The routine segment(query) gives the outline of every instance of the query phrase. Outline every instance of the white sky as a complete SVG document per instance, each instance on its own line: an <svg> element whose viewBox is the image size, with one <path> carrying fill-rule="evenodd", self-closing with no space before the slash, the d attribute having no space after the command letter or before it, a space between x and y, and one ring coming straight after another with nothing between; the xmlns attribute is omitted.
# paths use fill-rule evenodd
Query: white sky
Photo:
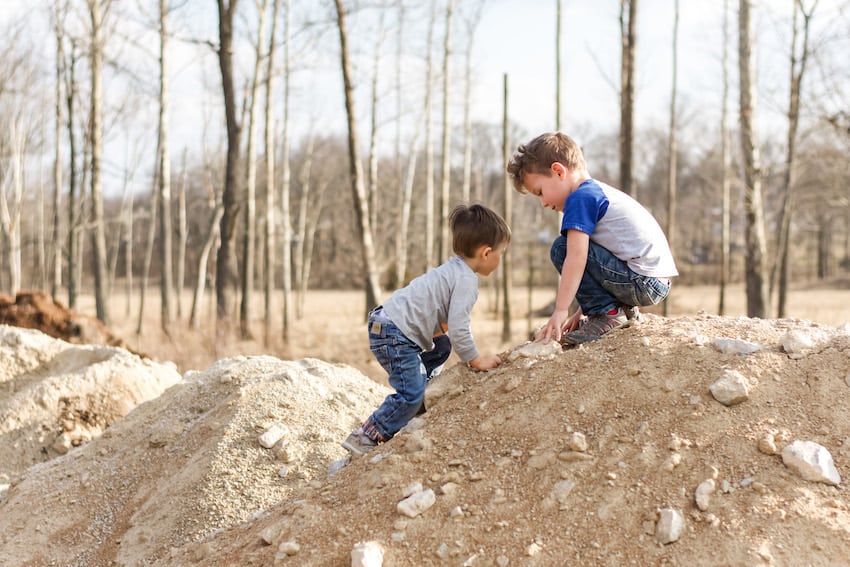
<svg viewBox="0 0 850 567"><path fill-rule="evenodd" d="M509 119L529 137L555 128L555 0L487 0L473 39L473 119L501 125L503 109L503 74L507 73L509 84ZM578 138L616 132L619 124L619 0L563 0L562 31L562 130ZM678 102L683 136L716 131L720 116L722 0L680 0ZM222 142L223 116L218 65L211 48L174 40L171 44L171 106L172 153L176 160L186 145L191 157L200 158L202 138L213 152ZM672 33L674 0L640 0L638 16L636 119L637 129L667 129L672 80ZM293 54L299 69L293 77L290 115L296 137L311 130L343 133L345 125L338 54L339 38L331 26L307 51ZM784 127L781 120L786 106L791 0L755 0L758 109L762 136ZM132 90L145 93L135 113L137 134L122 135L117 128L111 131L113 160L153 146L155 140L157 75L155 57L127 47L115 54L145 78ZM369 133L368 106L375 39L373 18L352 15L349 24L353 54L361 139L365 145ZM428 15L427 2L410 9L411 24L404 38L411 53L405 61L405 105L409 129L422 108L421 84L424 80L424 49ZM217 42L217 13L214 0L188 0L172 28ZM32 23L33 33L48 38L42 45L47 73L52 73L54 46L46 14L52 1L0 0L0 22L17 14L39 10ZM452 124L462 124L464 25L458 14L453 25L456 55L452 62ZM730 0L730 116L734 116L737 93L737 0ZM822 27L840 22L847 30L847 0L819 0L815 22ZM295 17L303 24L303 11L332 23L335 14L331 2L292 0ZM253 52L243 35L236 63L243 76L237 79L239 90L253 66ZM255 22L252 0L240 0L241 30ZM436 65L441 63L444 22L440 18L435 39ZM380 109L386 122L395 111L394 94L389 94ZM387 61L394 56L397 36L390 31L385 43ZM434 124L440 123L441 96L439 85L433 99ZM154 56L158 47L154 28L143 39ZM385 70L383 90L391 92L395 68ZM120 81L106 81L107 97L120 94ZM382 129L383 144L390 145L395 126ZM134 139L137 150L116 149ZM153 13L153 1L141 4ZM434 141L440 143L437 126Z"/></svg>

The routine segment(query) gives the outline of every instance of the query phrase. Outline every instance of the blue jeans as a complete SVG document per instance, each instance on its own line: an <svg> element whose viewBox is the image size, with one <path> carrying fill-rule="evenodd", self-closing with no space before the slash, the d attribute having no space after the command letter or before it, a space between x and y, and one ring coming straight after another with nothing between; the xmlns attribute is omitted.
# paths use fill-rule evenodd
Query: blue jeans
<svg viewBox="0 0 850 567"><path fill-rule="evenodd" d="M613 255L610 251L590 240L586 267L576 294L576 299L585 315L603 314L623 305L632 306L645 306L654 305L665 299L671 289L668 283L655 277L642 275L635 272L622 260ZM562 234L554 240L550 250L550 257L556 269L560 275L567 252L567 240Z"/></svg>
<svg viewBox="0 0 850 567"><path fill-rule="evenodd" d="M433 373L443 365L451 353L451 344L447 335L435 337L435 348L425 354L417 344L406 337L396 325L384 317L376 316L373 311L369 317L368 325L370 348L377 360L388 373L388 383L396 391L386 397L382 404L373 412L364 425L367 435L370 428L375 428L382 438L378 441L385 441L391 438L414 417L419 413L424 412L424 400L425 388Z"/></svg>

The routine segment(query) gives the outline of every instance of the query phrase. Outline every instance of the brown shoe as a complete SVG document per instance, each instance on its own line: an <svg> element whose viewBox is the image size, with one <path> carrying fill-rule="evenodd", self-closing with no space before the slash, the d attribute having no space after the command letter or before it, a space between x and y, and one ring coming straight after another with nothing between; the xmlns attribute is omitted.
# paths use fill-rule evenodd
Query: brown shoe
<svg viewBox="0 0 850 567"><path fill-rule="evenodd" d="M623 325L628 321L627 316L623 308L619 308L615 314L611 315L605 313L601 314L588 315L586 320L584 320L576 330L565 334L561 340L561 344L567 346L580 344L597 340L610 331Z"/></svg>

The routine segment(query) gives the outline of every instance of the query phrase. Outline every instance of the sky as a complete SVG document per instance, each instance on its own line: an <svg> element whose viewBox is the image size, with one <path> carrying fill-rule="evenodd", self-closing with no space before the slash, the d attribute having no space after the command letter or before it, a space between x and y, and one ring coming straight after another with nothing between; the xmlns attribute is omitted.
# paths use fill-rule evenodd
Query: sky
<svg viewBox="0 0 850 567"><path fill-rule="evenodd" d="M508 75L508 118L528 137L559 127L555 123L555 40L557 0L487 0L473 30L473 120L501 125L503 110L503 76ZM563 0L561 130L578 139L617 131L619 123L619 85L620 45L618 0ZM184 146L198 159L202 142L214 149L223 143L223 116L218 63L206 41L216 41L217 14L213 0L190 0L180 4L180 20L172 25L182 38L171 41L171 144L173 155L180 155ZM723 0L680 0L677 105L684 134L717 131L721 105ZM327 22L327 30L295 54L290 113L294 138L313 132L344 132L345 120L338 53L339 38L332 25L335 14L331 2L290 0L301 24L305 18ZM637 47L636 130L667 129L672 85L674 0L640 0L637 21ZM780 130L787 101L789 28L791 0L754 0L759 118L764 136ZM143 130L129 135L111 129L110 160L114 164L152 145L156 122L156 31L152 27L137 43L142 45L111 52L143 79L133 85L129 79L106 79L107 96L120 96L126 90L141 99L136 127ZM424 40L428 17L427 2L412 6L404 38L407 52L403 67L407 134L412 140L423 104L419 87L424 81ZM361 140L367 141L371 71L376 43L376 18L360 14L349 19ZM451 120L456 126L462 123L464 49L470 33L458 14L453 25L457 56L453 57ZM391 93L394 74L390 61L396 49L397 38L391 30L384 41L383 98L379 107L383 122L389 125L394 106ZM730 111L734 113L736 98L737 0L730 0ZM823 26L846 17L848 0L819 0L817 22ZM252 49L245 34L237 39L236 65L242 76L236 80L240 88L253 67ZM0 0L0 22L32 9L30 0ZM32 24L33 34L52 38L46 15L49 2L45 0ZM252 1L240 0L240 27L245 30L256 21ZM38 42L49 74L52 70L53 41ZM443 25L440 20L434 42L438 66L441 62ZM434 94L434 122L439 125L441 101L439 86ZM394 132L382 125L383 148L390 147ZM123 178L115 164L115 184ZM154 2L138 4L153 12ZM119 149L134 140L135 149ZM473 0L455 0L466 7ZM202 41L186 42L188 36Z"/></svg>

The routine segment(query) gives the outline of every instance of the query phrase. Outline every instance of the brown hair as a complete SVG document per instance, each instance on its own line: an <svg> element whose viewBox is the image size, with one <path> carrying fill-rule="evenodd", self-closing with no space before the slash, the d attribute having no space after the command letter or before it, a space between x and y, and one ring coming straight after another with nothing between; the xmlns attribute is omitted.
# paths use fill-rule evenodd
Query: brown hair
<svg viewBox="0 0 850 567"><path fill-rule="evenodd" d="M572 138L559 132L548 132L538 136L526 144L519 145L516 152L508 163L507 170L514 187L519 193L528 193L522 183L525 173L549 174L552 163L559 162L569 169L585 171L587 167L581 148Z"/></svg>
<svg viewBox="0 0 850 567"><path fill-rule="evenodd" d="M494 211L480 204L459 205L452 212L450 216L450 224L453 235L453 251L457 254L470 258L474 256L476 251L480 246L485 245L494 248L502 243L509 242L511 237L511 231L504 219Z"/></svg>

